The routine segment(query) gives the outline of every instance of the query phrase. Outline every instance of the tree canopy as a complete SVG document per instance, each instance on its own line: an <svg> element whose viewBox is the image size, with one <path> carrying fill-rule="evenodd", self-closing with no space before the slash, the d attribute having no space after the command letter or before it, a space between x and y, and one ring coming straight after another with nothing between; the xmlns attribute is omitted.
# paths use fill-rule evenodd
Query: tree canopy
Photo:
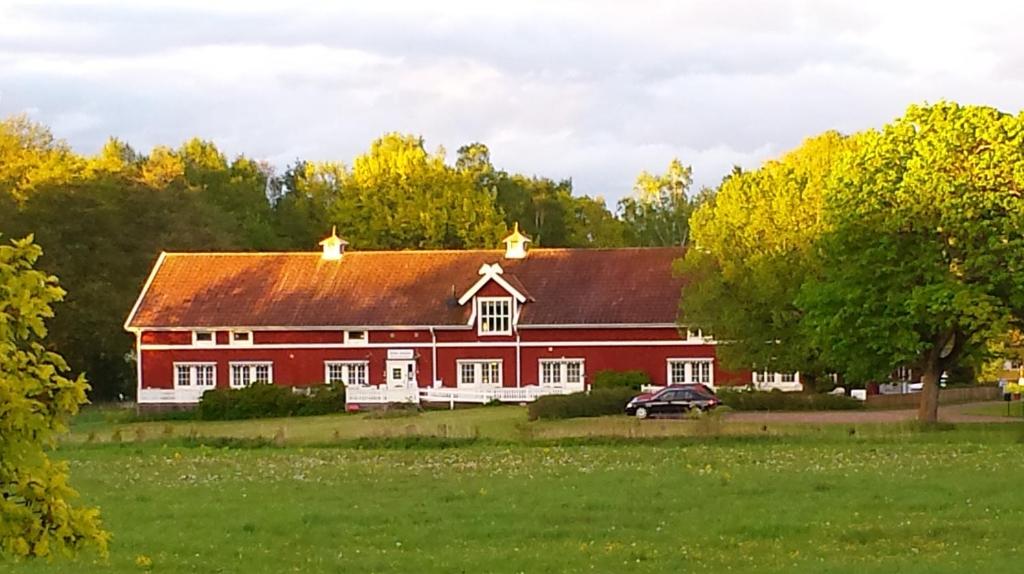
<svg viewBox="0 0 1024 574"><path fill-rule="evenodd" d="M682 321L710 328L717 338L729 342L718 349L725 361L772 369L839 373L855 384L885 380L896 367L911 366L921 373L924 386L919 417L927 422L937 420L938 380L943 372L952 373L974 364L1024 318L1024 197L1024 124L1022 118L985 107L940 104L910 107L904 116L882 128L844 137L830 132L807 141L801 148L753 172L734 174L723 182L714 198L698 210L692 221L695 244L681 266L690 278L682 304Z"/></svg>
<svg viewBox="0 0 1024 574"><path fill-rule="evenodd" d="M664 174L652 174L645 171L638 176L631 196L622 199L619 203L618 208L624 223L627 240L630 244L641 246L661 246L684 245L687 241L690 228L689 218L696 204L688 195L692 182L692 167L683 165L678 159L673 159Z"/></svg>
<svg viewBox="0 0 1024 574"><path fill-rule="evenodd" d="M825 186L839 156L852 147L851 140L833 131L804 141L802 146L752 172L735 172L724 180L714 196L695 212L691 222L693 244L679 270L691 279L681 302L681 321L698 325L729 345L721 345L716 352L728 367L739 369L753 368L773 372L802 372L805 386L812 386L814 377L827 371L816 345L801 330L803 311L795 303L803 284L817 272L813 256L814 246L826 228L823 211Z"/></svg>
<svg viewBox="0 0 1024 574"><path fill-rule="evenodd" d="M84 377L67 378L68 368L62 357L44 347L47 332L46 321L54 316L52 306L65 295L54 277L34 268L42 250L29 238L0 246L0 406L0 553L21 557L46 557L92 546L105 554L109 535L102 530L98 510L73 504L77 494L69 485L67 463L51 461L46 452L56 446L56 436L67 431L70 419L86 401L87 386Z"/></svg>
<svg viewBox="0 0 1024 574"><path fill-rule="evenodd" d="M970 356L984 351L991 340L1001 337L1024 318L1024 160L1024 115L1013 116L988 107L943 103L927 106L911 106L904 116L880 129L859 134L854 151L841 157L830 181L826 202L826 230L818 246L820 274L806 283L797 304L806 310L806 329L831 362L854 379L880 378L899 365L913 365L922 372L923 390L919 418L930 421L937 420L938 378Z"/></svg>

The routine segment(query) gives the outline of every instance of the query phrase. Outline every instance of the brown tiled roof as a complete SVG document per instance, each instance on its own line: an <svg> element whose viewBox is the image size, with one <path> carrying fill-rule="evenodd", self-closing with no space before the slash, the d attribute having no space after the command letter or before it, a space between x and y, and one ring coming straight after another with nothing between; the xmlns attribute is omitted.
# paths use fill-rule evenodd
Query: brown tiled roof
<svg viewBox="0 0 1024 574"><path fill-rule="evenodd" d="M524 288L529 299L520 318L520 325L607 324L674 324L682 282L671 273L672 262L682 255L682 248L625 248L621 249L535 249L523 260L506 260L499 250L439 251L347 252L341 261L323 261L319 253L188 254L172 253L165 254L128 325L133 328L218 327L466 326L471 305L460 307L456 300L479 279L478 269L485 263L499 263L514 286Z"/></svg>

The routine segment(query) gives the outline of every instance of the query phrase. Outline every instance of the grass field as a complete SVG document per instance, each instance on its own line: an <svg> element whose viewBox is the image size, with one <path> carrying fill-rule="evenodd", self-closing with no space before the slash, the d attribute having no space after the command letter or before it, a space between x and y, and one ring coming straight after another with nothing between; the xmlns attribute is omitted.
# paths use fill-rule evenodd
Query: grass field
<svg viewBox="0 0 1024 574"><path fill-rule="evenodd" d="M1013 401L1008 404L1004 403L1000 404L988 404L970 409L966 412L973 414L1002 417L1011 417L1022 418L1022 407L1024 407L1024 401Z"/></svg>
<svg viewBox="0 0 1024 574"><path fill-rule="evenodd" d="M117 424L108 412L87 414L57 455L70 461L74 482L87 502L100 505L114 539L109 562L86 556L73 563L0 564L0 571L35 573L124 572L727 572L1019 572L1024 558L1024 498L1018 493L1024 470L1020 425L964 425L953 430L919 431L910 426L823 426L764 430L703 421L653 421L638 428L624 417L528 424L521 408L507 407L433 413L396 420L343 416L232 423L173 423ZM284 428L283 447L235 448L200 446L182 436L272 437ZM418 439L411 434L438 434L442 424L453 441ZM108 442L118 428L125 443Z"/></svg>

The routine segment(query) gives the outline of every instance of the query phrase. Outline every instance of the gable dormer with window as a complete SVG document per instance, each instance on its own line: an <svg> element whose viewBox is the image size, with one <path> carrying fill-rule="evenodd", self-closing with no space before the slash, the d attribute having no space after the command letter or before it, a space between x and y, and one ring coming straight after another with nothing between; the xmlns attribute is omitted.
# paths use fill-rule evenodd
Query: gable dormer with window
<svg viewBox="0 0 1024 574"><path fill-rule="evenodd" d="M522 305L529 299L512 282L519 283L504 277L504 271L498 263L493 264L485 264L479 269L480 279L458 299L460 306L470 305L469 325L475 325L479 336L508 336L513 334Z"/></svg>

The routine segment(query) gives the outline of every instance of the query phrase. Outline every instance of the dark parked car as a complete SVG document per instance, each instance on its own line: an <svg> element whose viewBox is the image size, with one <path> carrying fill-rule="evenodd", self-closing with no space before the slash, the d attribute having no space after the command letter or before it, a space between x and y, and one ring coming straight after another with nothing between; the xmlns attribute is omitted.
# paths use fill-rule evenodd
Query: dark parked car
<svg viewBox="0 0 1024 574"><path fill-rule="evenodd" d="M644 393L633 398L627 405L625 411L627 415L643 419L650 416L688 413L695 410L706 411L716 408L721 402L711 389L706 386L698 384L676 385L669 386L655 393Z"/></svg>

